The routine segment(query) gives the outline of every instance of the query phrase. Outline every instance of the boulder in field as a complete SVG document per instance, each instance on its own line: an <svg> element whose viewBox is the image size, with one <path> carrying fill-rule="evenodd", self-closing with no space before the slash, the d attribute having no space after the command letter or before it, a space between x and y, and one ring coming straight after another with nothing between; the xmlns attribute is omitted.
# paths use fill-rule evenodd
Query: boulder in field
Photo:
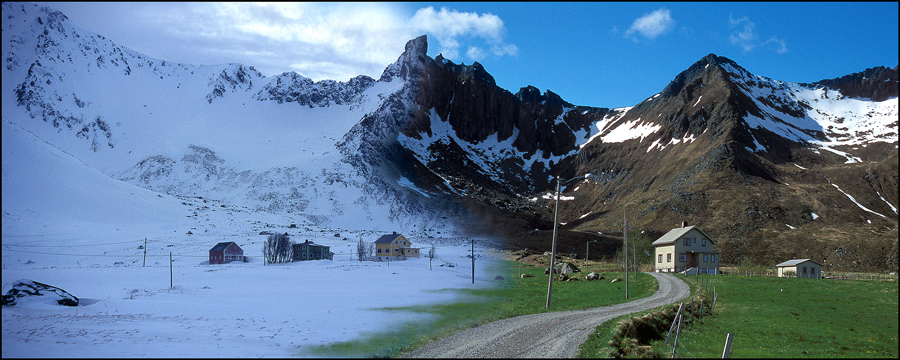
<svg viewBox="0 0 900 360"><path fill-rule="evenodd" d="M2 298L2 306L12 306L16 304L19 298L34 296L46 296L55 299L58 304L68 306L78 306L79 302L78 298L62 289L53 286L30 280L23 279L15 282L10 290Z"/></svg>

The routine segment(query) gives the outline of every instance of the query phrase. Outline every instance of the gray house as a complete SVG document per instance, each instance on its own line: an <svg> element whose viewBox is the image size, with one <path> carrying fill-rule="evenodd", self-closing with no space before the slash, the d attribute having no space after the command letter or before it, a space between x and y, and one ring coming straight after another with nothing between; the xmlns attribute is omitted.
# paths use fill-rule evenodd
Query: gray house
<svg viewBox="0 0 900 360"><path fill-rule="evenodd" d="M292 245L293 249L293 261L318 260L324 260L322 259L332 260L334 253L330 252L330 247L313 243L307 240L303 243L297 243Z"/></svg>

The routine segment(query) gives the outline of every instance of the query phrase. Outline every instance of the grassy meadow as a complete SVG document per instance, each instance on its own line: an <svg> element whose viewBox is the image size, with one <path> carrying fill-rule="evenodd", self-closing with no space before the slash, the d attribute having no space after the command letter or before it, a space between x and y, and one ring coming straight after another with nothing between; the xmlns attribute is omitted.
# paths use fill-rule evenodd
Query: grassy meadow
<svg viewBox="0 0 900 360"><path fill-rule="evenodd" d="M554 281L550 309L545 308L548 280L544 273L545 267L525 265L512 261L504 261L491 272L505 277L497 287L467 290L463 291L460 302L422 307L384 309L388 311L410 311L432 315L432 321L408 322L393 332L376 334L357 341L333 344L315 350L316 355L331 356L393 357L421 346L432 340L478 325L505 318L542 312L584 309L621 303L649 296L656 292L658 284L650 275L638 273L636 283L631 272L629 278L629 300L624 298L625 288L624 281L610 283L611 279L624 276L622 272L604 272L606 279L598 281L583 281L584 276L590 271L604 270L597 266L573 275L578 281ZM524 273L534 276L524 278L519 277Z"/></svg>
<svg viewBox="0 0 900 360"><path fill-rule="evenodd" d="M850 357L898 357L898 284L894 282L727 276L690 276L678 275L691 285L692 297L704 292L711 299L713 286L718 296L713 316L704 315L702 322L685 322L679 340L678 357L699 358L721 357L727 332L734 334L730 356L735 358ZM409 308L389 308L384 311L412 312L431 315L431 321L409 321L390 333L378 333L356 341L332 344L314 350L316 356L333 356L394 357L423 345L430 341L474 326L509 317L534 313L583 309L626 302L624 298L624 282L610 283L613 278L622 277L623 273L610 271L611 265L601 264L573 276L580 281L554 281L551 308L546 310L547 280L543 267L505 261L491 271L504 277L498 286L460 291L460 302ZM579 358L607 357L612 331L620 320L653 312L648 310L609 321L601 325L582 347ZM652 295L659 285L649 274L638 273L637 282L629 281L630 301ZM666 357L671 355L672 347L659 340L650 342L653 351ZM588 282L582 279L590 271L604 272L606 280ZM523 273L534 277L520 278Z"/></svg>
<svg viewBox="0 0 900 360"><path fill-rule="evenodd" d="M797 357L820 358L873 358L898 357L898 284L893 282L861 281L760 277L714 276L708 289L714 286L719 297L713 314L692 325L683 324L676 357L721 358L727 333L734 334L730 357L741 358L792 358ZM650 311L615 319L602 325L582 348L580 357L597 357L607 353L607 343L616 324L623 318L641 315ZM665 346L664 340L650 341L653 351L666 357L671 356L672 342ZM698 292L695 276L680 276L692 285L692 295Z"/></svg>

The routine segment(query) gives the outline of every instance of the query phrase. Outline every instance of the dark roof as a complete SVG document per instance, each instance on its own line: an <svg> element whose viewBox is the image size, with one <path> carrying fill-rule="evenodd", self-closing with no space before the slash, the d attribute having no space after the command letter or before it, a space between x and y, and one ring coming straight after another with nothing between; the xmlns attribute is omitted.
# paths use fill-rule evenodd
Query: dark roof
<svg viewBox="0 0 900 360"><path fill-rule="evenodd" d="M226 249L230 244L234 244L237 245L233 242L220 242L211 249L209 250L212 251L222 251Z"/></svg>
<svg viewBox="0 0 900 360"><path fill-rule="evenodd" d="M696 229L707 238L715 245L715 241L708 235L699 228L695 226L688 226L686 227L674 228L655 241L650 245L656 246L672 244L680 238L685 234L691 230Z"/></svg>
<svg viewBox="0 0 900 360"><path fill-rule="evenodd" d="M329 247L329 246L322 245L313 243L315 242L306 241L302 243L296 243L292 244L293 246L306 245L322 247Z"/></svg>
<svg viewBox="0 0 900 360"><path fill-rule="evenodd" d="M375 241L376 244L383 243L390 243L390 242L403 235L399 234L390 234L388 235L384 235L379 238L379 239Z"/></svg>

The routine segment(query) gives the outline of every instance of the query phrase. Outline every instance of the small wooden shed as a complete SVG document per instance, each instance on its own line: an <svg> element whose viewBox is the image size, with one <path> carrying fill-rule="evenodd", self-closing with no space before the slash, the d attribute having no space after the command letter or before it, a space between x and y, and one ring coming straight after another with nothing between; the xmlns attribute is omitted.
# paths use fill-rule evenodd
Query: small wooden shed
<svg viewBox="0 0 900 360"><path fill-rule="evenodd" d="M234 242L223 242L219 243L209 250L209 264L222 264L234 261L244 261L243 250Z"/></svg>
<svg viewBox="0 0 900 360"><path fill-rule="evenodd" d="M822 264L810 259L792 259L776 265L778 277L788 277L811 278L821 278L822 274Z"/></svg>

